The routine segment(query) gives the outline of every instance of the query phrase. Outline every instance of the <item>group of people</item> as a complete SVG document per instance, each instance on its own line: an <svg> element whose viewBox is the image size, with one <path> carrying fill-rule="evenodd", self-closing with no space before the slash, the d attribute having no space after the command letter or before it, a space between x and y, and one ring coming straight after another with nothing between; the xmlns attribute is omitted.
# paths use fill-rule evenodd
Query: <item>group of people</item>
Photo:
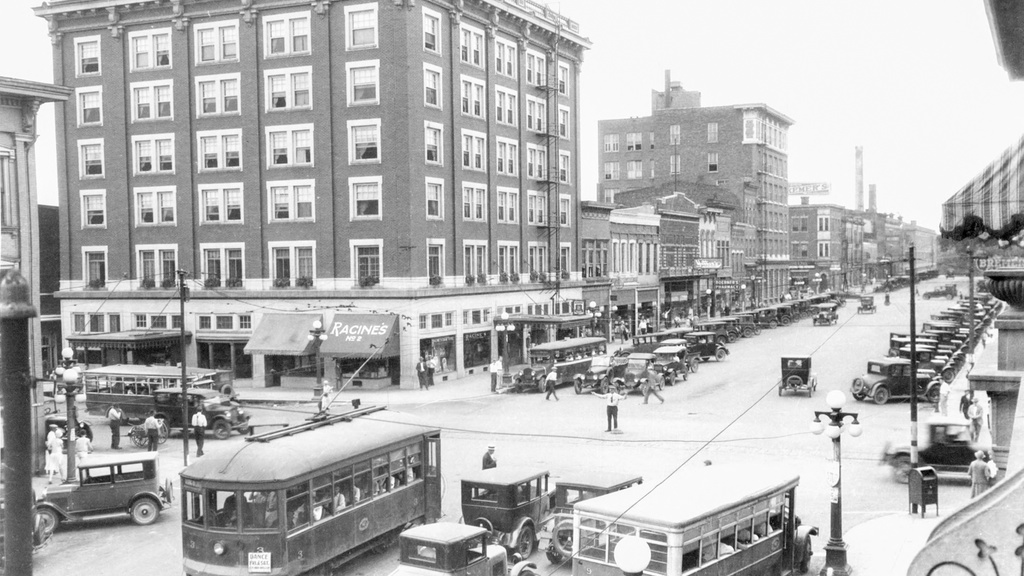
<svg viewBox="0 0 1024 576"><path fill-rule="evenodd" d="M420 388L427 390L434 385L434 374L438 367L437 357L431 354L427 354L420 357L416 365L416 369Z"/></svg>

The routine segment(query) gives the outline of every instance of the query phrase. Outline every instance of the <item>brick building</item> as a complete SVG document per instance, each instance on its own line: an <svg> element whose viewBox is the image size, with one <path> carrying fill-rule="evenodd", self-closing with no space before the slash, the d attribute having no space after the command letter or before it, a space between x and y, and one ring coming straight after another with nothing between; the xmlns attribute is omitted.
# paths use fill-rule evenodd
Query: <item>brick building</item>
<svg viewBox="0 0 1024 576"><path fill-rule="evenodd" d="M532 316L517 332L545 337L575 320L555 317L579 303L579 67L588 42L574 22L530 0L446 3L441 1L217 0L141 4L128 0L64 0L42 5L35 12L47 20L54 47L54 79L74 90L73 100L57 111L64 332L91 363L177 361L224 368L274 384L282 374L308 373L317 356L304 337L316 319L328 325L328 337L320 351L345 380L368 358L356 385L416 384L412 368L421 352L437 356L442 376L484 369L497 352L491 318L504 311ZM339 331L349 326L383 325L390 335L386 351L357 345ZM185 270L192 295L184 319L178 315L174 288L177 270ZM265 312L287 312L290 321L261 327ZM176 336L183 324L192 344L179 351Z"/></svg>

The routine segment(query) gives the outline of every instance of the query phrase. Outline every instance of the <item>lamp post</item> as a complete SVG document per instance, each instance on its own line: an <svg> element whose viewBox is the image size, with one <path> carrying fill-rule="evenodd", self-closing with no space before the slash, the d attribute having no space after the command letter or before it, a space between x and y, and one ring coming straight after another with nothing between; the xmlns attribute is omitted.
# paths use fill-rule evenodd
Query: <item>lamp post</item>
<svg viewBox="0 0 1024 576"><path fill-rule="evenodd" d="M590 301L588 305L588 310L592 318L591 325L591 332L593 336L598 336L597 327L602 315L602 311L595 301Z"/></svg>
<svg viewBox="0 0 1024 576"><path fill-rule="evenodd" d="M503 311L500 316L500 323L495 324L495 330L499 332L503 336L502 357L502 367L503 373L502 380L503 384L508 381L509 371L509 361L508 338L509 332L515 330L514 324L509 321L510 317L507 311Z"/></svg>
<svg viewBox="0 0 1024 576"><path fill-rule="evenodd" d="M61 365L55 369L55 374L61 378L62 383L58 385L63 389L55 395L55 402L66 402L66 435L68 439L66 477L64 482L73 482L75 475L75 446L77 426L77 417L76 400L84 400L84 394L78 395L79 387L78 383L79 371L75 368L74 351L71 347L65 347L61 353Z"/></svg>
<svg viewBox="0 0 1024 576"><path fill-rule="evenodd" d="M624 576L641 576L650 563L651 557L651 551L648 543L634 535L623 536L615 545L613 554L616 565L622 572Z"/></svg>
<svg viewBox="0 0 1024 576"><path fill-rule="evenodd" d="M712 300L713 290L709 288L705 290L705 292L707 299L707 305L708 315L709 320L712 316L713 309Z"/></svg>
<svg viewBox="0 0 1024 576"><path fill-rule="evenodd" d="M314 388L315 401L323 393L323 385L322 381L323 375L323 369L320 349L322 342L327 340L326 330L324 330L322 321L318 319L313 322L313 328L309 331L308 340L314 343L316 351L316 364L315 368L316 382Z"/></svg>
<svg viewBox="0 0 1024 576"><path fill-rule="evenodd" d="M861 436L862 428L855 413L843 412L842 408L846 401L846 395L841 390L833 390L826 396L826 402L832 410L826 411L816 411L810 427L812 433L819 435L823 432L832 439L834 460L830 462L828 475L831 486L831 525L829 542L825 545L826 555L826 562L820 573L821 576L847 576L853 572L847 561L847 547L842 538L841 452L840 436L843 432L849 431L851 437Z"/></svg>
<svg viewBox="0 0 1024 576"><path fill-rule="evenodd" d="M741 297L740 307L743 311L747 308L746 303L747 303L746 288L746 283L741 283L740 287L741 291Z"/></svg>

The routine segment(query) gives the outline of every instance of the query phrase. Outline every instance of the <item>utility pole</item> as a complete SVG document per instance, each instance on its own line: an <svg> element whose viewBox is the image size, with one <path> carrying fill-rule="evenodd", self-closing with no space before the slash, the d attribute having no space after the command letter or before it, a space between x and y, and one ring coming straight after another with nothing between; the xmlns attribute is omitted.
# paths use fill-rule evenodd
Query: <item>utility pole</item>
<svg viewBox="0 0 1024 576"><path fill-rule="evenodd" d="M969 309L968 313L969 319L968 351L967 356L968 376L973 367L976 342L975 329L975 284L974 271L975 267L973 259L974 252L972 247L968 247L968 267L969 289ZM970 398L974 398L974 383L972 379L968 377L969 391Z"/></svg>
<svg viewBox="0 0 1024 576"><path fill-rule="evenodd" d="M918 453L918 412L917 389L917 370L918 366L916 352L916 298L915 247L912 243L909 248L909 269L910 285L909 289L910 305L910 346L911 398L910 403L911 425L911 466L916 468L919 464Z"/></svg>
<svg viewBox="0 0 1024 576"><path fill-rule="evenodd" d="M189 438L190 424L187 372L185 357L186 343L187 345L185 326L185 304L188 298L188 288L185 283L186 271L178 269L177 273L179 281L180 323L180 355L182 412L183 419L182 423L183 429L182 437L183 441L183 462L187 466L189 462Z"/></svg>

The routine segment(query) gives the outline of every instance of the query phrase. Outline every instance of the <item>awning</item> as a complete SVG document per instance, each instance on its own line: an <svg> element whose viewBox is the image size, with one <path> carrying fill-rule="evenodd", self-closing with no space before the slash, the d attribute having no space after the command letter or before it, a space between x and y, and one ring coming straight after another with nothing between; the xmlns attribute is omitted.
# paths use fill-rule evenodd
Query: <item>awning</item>
<svg viewBox="0 0 1024 576"><path fill-rule="evenodd" d="M326 326L327 339L321 344L320 353L326 356L357 357L367 357L373 355L384 357L398 356L400 350L398 316L391 314L359 314L337 313Z"/></svg>
<svg viewBox="0 0 1024 576"><path fill-rule="evenodd" d="M85 334L78 334L68 337L69 345L74 348L78 347L129 350L160 349L178 345L180 342L181 334L179 330L139 330L118 332ZM191 333L186 330L185 335L187 340L191 338Z"/></svg>
<svg viewBox="0 0 1024 576"><path fill-rule="evenodd" d="M974 239L985 245L991 244L1006 247L1012 244L1024 245L1024 154L1024 136L1017 143L1004 151L1000 157L990 164L976 177L942 204L941 237L957 241Z"/></svg>
<svg viewBox="0 0 1024 576"><path fill-rule="evenodd" d="M303 314L271 313L264 314L245 347L245 353L252 354L295 356L305 356L313 353L313 342L309 337L315 321L323 319L321 314Z"/></svg>

